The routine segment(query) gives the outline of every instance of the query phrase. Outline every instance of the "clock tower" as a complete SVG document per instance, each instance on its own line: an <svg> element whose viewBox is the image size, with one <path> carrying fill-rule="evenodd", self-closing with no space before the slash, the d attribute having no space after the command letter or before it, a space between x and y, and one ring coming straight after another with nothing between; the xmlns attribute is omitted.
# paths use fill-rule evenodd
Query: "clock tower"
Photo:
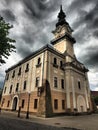
<svg viewBox="0 0 98 130"><path fill-rule="evenodd" d="M51 43L57 51L58 51L64 54L65 52L71 56L72 57L74 57L74 51L73 46L75 42L75 40L72 36L72 33L73 31L67 22L65 18L66 16L62 9L62 5L61 5L59 14L58 15L58 23L57 21L55 30L52 31L52 34L53 32L55 38L51 41Z"/></svg>

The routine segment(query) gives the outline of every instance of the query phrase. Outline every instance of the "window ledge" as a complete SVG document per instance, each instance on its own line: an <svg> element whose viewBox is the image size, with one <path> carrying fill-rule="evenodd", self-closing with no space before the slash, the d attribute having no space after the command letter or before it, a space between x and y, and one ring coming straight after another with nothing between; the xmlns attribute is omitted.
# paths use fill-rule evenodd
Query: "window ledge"
<svg viewBox="0 0 98 130"><path fill-rule="evenodd" d="M26 68L25 73L29 71L29 69L27 69Z"/></svg>
<svg viewBox="0 0 98 130"><path fill-rule="evenodd" d="M37 64L36 66L37 68L41 66L41 62L40 64Z"/></svg>
<svg viewBox="0 0 98 130"><path fill-rule="evenodd" d="M20 74L22 73L18 73L18 76L22 75Z"/></svg>
<svg viewBox="0 0 98 130"><path fill-rule="evenodd" d="M58 68L58 65L53 63L53 67Z"/></svg>
<svg viewBox="0 0 98 130"><path fill-rule="evenodd" d="M64 71L64 69L61 65L60 68L60 69Z"/></svg>

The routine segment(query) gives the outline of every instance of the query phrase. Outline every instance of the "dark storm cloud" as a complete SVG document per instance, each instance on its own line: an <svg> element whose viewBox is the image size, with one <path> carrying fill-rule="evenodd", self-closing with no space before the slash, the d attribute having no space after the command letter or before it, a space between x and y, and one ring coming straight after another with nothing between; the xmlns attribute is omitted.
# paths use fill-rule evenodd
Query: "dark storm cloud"
<svg viewBox="0 0 98 130"><path fill-rule="evenodd" d="M26 0L22 0L22 5L24 9L24 14L22 16L24 19L25 17L24 21L18 21L22 23L23 22L23 29L22 34L19 36L17 36L17 39L21 39L21 40L24 44L18 43L17 47L19 48L18 53L23 57L24 57L28 54L29 54L31 47L32 45L32 49L34 52L34 48L33 47L37 44L35 43L40 43L38 44L40 45L35 48L40 48L40 46L44 45L48 43L49 43L48 36L51 35L51 30L49 33L49 31L50 29L46 31L46 28L53 28L50 26L51 22L51 13L55 12L57 9L58 11L58 9L60 5L60 1L52 0L29 0L29 2ZM24 46L24 45L28 47L27 48L25 47ZM50 33L49 35L46 34ZM20 45L21 44L21 48ZM25 21L25 24L24 22ZM45 31L47 32L44 32Z"/></svg>
<svg viewBox="0 0 98 130"><path fill-rule="evenodd" d="M98 29L98 0L92 1L89 0L85 1L84 0L80 1L82 0L78 1L76 0L75 2L74 0L70 7L71 11L73 7L74 8L75 5L78 6L79 10L78 8L78 16L75 22L74 24L73 22L73 28L79 29L77 28L82 27L81 29L82 33L83 31L85 36L85 37L90 34L92 32L91 36L92 35L97 36L94 30ZM93 9L91 9L88 11L84 10L87 8L85 8L86 4L90 4L91 3L93 7L93 3L94 5ZM84 32L84 28L86 30L87 30L86 32ZM81 41L82 37L81 36L80 42L81 44ZM83 28L82 26L85 24L85 25ZM84 8L82 8L83 6L84 4ZM88 31L88 33L87 35L87 31ZM75 34L78 35L78 33ZM82 3L84 2L85 4ZM76 9L77 11L77 8Z"/></svg>
<svg viewBox="0 0 98 130"><path fill-rule="evenodd" d="M31 52L30 47L25 44L26 43L21 43L20 46L17 47L17 53L21 55L22 58L24 58L30 54Z"/></svg>
<svg viewBox="0 0 98 130"><path fill-rule="evenodd" d="M85 64L91 67L95 67L96 66L97 68L98 64L98 59L97 61L98 57L98 52L94 53L90 53L90 55L88 52L87 59L86 61L85 59Z"/></svg>
<svg viewBox="0 0 98 130"><path fill-rule="evenodd" d="M73 0L68 8L68 10L67 11L71 13L73 12L73 13L77 11L78 10L79 11L81 9L85 8L86 5L88 5L92 3L97 3L97 0L92 1L94 0Z"/></svg>
<svg viewBox="0 0 98 130"><path fill-rule="evenodd" d="M82 55L80 59L85 63L83 64L85 64L90 68L96 67L97 69L98 67L98 46L94 47L90 46L92 47L88 47L85 49L86 53L83 57Z"/></svg>
<svg viewBox="0 0 98 130"><path fill-rule="evenodd" d="M88 23L87 24L87 26L88 28L93 30L98 28L98 0L97 3L95 7L85 16L84 22Z"/></svg>
<svg viewBox="0 0 98 130"><path fill-rule="evenodd" d="M80 45L86 44L87 40L88 42L88 38L90 35L89 30L87 30L84 26L83 28L78 30L78 31L73 34L73 35L75 38L77 42L76 44L82 44ZM83 29L83 30L82 31L82 29ZM81 30L81 31L80 32L80 30Z"/></svg>
<svg viewBox="0 0 98 130"><path fill-rule="evenodd" d="M7 9L6 10L2 10L0 11L3 18L4 16L5 20L9 21L7 22L11 21L15 21L15 19L16 21L15 16L11 10Z"/></svg>
<svg viewBox="0 0 98 130"><path fill-rule="evenodd" d="M93 36L96 38L98 38L98 30L96 30L93 32Z"/></svg>
<svg viewBox="0 0 98 130"><path fill-rule="evenodd" d="M51 15L51 12L56 10L57 8L58 6L59 8L60 2L61 1L53 0L29 0L29 3L27 0L23 0L23 2L25 6L25 11L27 14L28 15L30 16L28 17L35 19L33 20L37 20L37 18L40 23L40 19L41 20L49 16L50 13Z"/></svg>
<svg viewBox="0 0 98 130"><path fill-rule="evenodd" d="M79 14L76 20L73 24L74 25L72 25L74 29L77 29L86 22L84 22L85 15L86 17L87 12L81 9L78 11L78 15Z"/></svg>

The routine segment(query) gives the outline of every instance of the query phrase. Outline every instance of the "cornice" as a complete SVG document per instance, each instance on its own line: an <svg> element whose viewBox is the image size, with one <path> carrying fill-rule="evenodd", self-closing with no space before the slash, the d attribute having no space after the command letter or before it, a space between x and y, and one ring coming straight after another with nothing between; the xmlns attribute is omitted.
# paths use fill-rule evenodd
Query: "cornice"
<svg viewBox="0 0 98 130"><path fill-rule="evenodd" d="M59 52L50 45L48 44L43 47L34 52L19 62L13 66L9 68L5 71L6 73L12 70L26 62L27 62L33 58L39 55L47 50L61 57L62 58L66 57L64 56L65 55Z"/></svg>
<svg viewBox="0 0 98 130"><path fill-rule="evenodd" d="M65 34L57 39L53 39L51 42L52 45L54 45L58 43L60 41L64 39L66 39L72 42L72 44L75 44L76 42L76 40L67 33L65 33Z"/></svg>

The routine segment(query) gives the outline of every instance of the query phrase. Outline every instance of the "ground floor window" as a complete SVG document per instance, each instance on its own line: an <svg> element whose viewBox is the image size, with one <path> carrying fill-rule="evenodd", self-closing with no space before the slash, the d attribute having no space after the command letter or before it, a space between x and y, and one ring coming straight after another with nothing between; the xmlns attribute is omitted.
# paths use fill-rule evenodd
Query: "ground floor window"
<svg viewBox="0 0 98 130"><path fill-rule="evenodd" d="M62 109L65 109L65 100L62 100Z"/></svg>
<svg viewBox="0 0 98 130"><path fill-rule="evenodd" d="M5 98L4 97L1 104L2 108L5 102Z"/></svg>
<svg viewBox="0 0 98 130"><path fill-rule="evenodd" d="M21 108L24 108L25 100L23 98Z"/></svg>
<svg viewBox="0 0 98 130"><path fill-rule="evenodd" d="M8 99L7 107L9 107L10 101Z"/></svg>
<svg viewBox="0 0 98 130"><path fill-rule="evenodd" d="M61 88L64 89L64 79L61 79Z"/></svg>
<svg viewBox="0 0 98 130"><path fill-rule="evenodd" d="M58 109L58 100L56 98L54 101L54 109Z"/></svg>
<svg viewBox="0 0 98 130"><path fill-rule="evenodd" d="M34 109L37 109L38 105L38 99L34 99Z"/></svg>

